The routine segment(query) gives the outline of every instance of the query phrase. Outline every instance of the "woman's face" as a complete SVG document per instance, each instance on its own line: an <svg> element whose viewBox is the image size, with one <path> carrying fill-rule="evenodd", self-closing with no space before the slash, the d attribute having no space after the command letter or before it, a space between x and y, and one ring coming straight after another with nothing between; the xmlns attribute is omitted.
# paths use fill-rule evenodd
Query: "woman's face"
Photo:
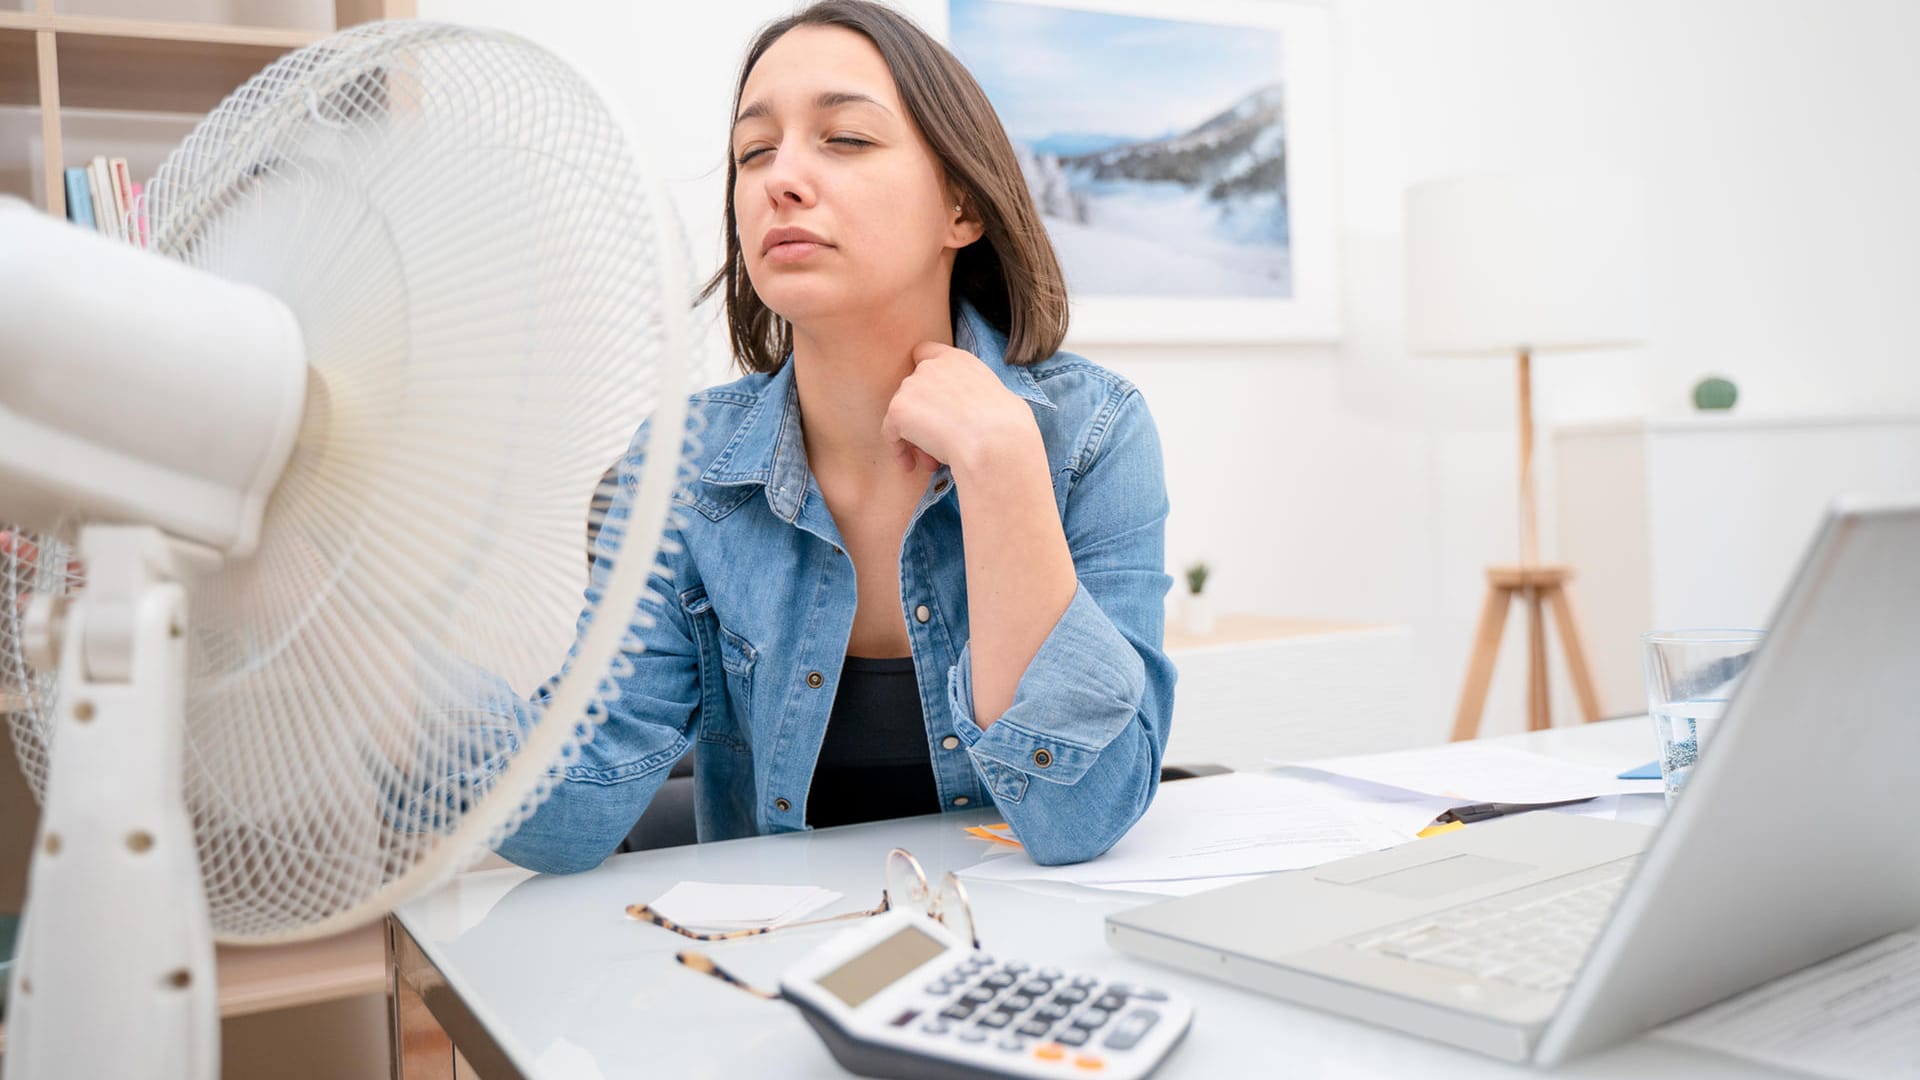
<svg viewBox="0 0 1920 1080"><path fill-rule="evenodd" d="M881 53L865 36L843 28L807 26L787 32L762 54L745 83L733 133L735 223L744 263L755 291L768 307L797 326L923 297L945 302L953 252L980 236L979 226L960 221L940 167L903 105Z"/></svg>

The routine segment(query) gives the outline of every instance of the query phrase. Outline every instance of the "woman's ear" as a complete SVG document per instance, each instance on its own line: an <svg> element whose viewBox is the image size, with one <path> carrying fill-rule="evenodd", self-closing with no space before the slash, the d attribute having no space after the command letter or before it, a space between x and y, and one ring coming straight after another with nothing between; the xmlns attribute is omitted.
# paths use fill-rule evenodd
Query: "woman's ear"
<svg viewBox="0 0 1920 1080"><path fill-rule="evenodd" d="M979 240L984 234L984 225L973 211L964 196L950 195L951 219L948 230L948 246L957 250L966 247Z"/></svg>

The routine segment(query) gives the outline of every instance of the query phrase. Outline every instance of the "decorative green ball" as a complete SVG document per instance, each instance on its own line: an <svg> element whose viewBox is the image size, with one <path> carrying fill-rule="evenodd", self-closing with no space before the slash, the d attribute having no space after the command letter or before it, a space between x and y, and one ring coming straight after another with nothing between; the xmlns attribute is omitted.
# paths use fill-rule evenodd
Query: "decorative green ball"
<svg viewBox="0 0 1920 1080"><path fill-rule="evenodd" d="M1720 377L1709 377L1698 382L1693 389L1693 401L1699 410L1726 410L1732 408L1737 399L1737 389L1733 381Z"/></svg>

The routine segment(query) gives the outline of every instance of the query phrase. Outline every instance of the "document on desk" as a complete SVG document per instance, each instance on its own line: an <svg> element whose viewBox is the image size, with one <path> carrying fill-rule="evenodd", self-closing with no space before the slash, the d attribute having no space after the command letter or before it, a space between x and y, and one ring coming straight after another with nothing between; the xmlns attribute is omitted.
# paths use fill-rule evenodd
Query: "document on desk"
<svg viewBox="0 0 1920 1080"><path fill-rule="evenodd" d="M1656 1030L1653 1037L1780 1067L1847 1080L1920 1076L1920 932L1897 933L1714 1005Z"/></svg>
<svg viewBox="0 0 1920 1080"><path fill-rule="evenodd" d="M1294 762L1275 763L1468 802L1539 803L1608 795L1662 793L1661 780L1619 780L1617 770L1581 765L1505 746L1464 741L1431 748Z"/></svg>
<svg viewBox="0 0 1920 1080"><path fill-rule="evenodd" d="M989 880L1046 880L1115 887L1136 883L1179 881L1258 874L1307 867L1408 842L1434 815L1428 806L1401 814L1405 821L1419 820L1419 827L1396 827L1360 810L1357 801L1325 783L1256 773L1232 773L1162 784L1151 808L1111 850L1097 859L1069 866L1048 867L1035 864L1023 851L997 855L960 872L963 876Z"/></svg>
<svg viewBox="0 0 1920 1080"><path fill-rule="evenodd" d="M843 894L813 886L746 884L727 884L681 881L648 905L653 911L687 928L707 932L773 927L798 920L841 898Z"/></svg>

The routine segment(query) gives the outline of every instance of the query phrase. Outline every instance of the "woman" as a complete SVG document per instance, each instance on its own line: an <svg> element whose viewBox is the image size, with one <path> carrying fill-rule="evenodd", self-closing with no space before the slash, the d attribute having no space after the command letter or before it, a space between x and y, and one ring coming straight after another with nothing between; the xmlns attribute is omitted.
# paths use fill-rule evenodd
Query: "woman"
<svg viewBox="0 0 1920 1080"><path fill-rule="evenodd" d="M589 869L613 850L691 742L696 744L696 816L703 841L994 804L1038 863L1092 859L1121 837L1152 800L1168 730L1174 673L1162 650L1164 489L1158 438L1139 393L1124 380L1058 347L1067 327L1065 286L1010 144L982 91L953 56L898 13L871 3L829 0L768 26L752 44L737 86L726 203L726 264L707 287L724 295L739 380L694 396L704 443L680 492L660 604L601 727L545 803L500 850L515 862L544 872ZM617 497L596 549L596 580L615 551L632 491Z"/></svg>

